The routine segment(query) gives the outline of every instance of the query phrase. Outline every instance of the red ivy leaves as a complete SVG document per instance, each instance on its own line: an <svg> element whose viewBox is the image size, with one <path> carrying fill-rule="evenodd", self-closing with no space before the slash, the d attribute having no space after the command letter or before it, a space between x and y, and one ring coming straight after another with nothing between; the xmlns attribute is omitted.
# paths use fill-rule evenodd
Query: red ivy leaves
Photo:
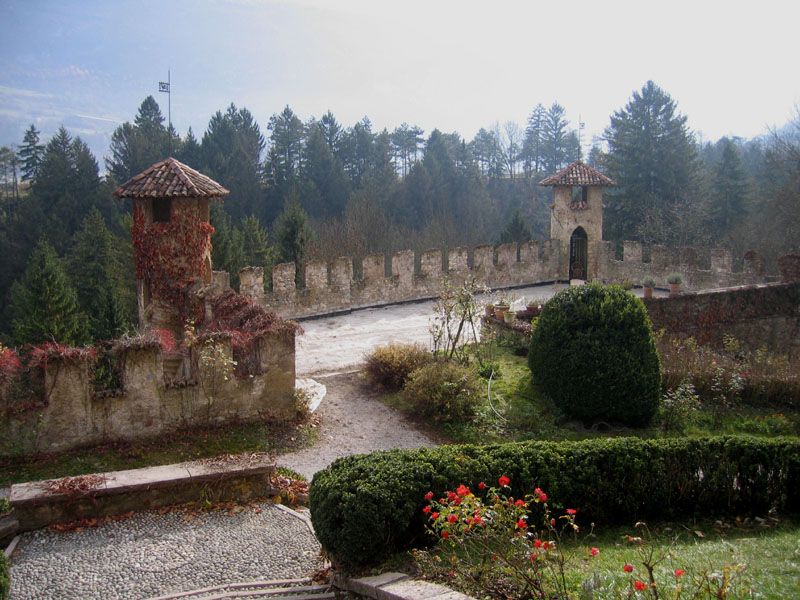
<svg viewBox="0 0 800 600"><path fill-rule="evenodd" d="M180 218L173 218L168 222L159 222L146 225L145 213L141 204L136 204L133 210L132 239L135 251L136 270L137 278L148 282L152 296L182 309L185 308L188 288L195 279L202 277L205 269L205 258L211 248L210 238L214 231L213 226L200 218L197 210L192 207L186 207L180 210Z"/></svg>
<svg viewBox="0 0 800 600"><path fill-rule="evenodd" d="M0 386L15 378L20 371L22 366L18 355L16 351L10 348L2 347L0 344Z"/></svg>
<svg viewBox="0 0 800 600"><path fill-rule="evenodd" d="M54 342L48 342L34 346L31 350L29 357L30 364L46 370L49 362L55 359L74 361L84 360L93 361L97 356L97 349L94 347L73 347L67 346Z"/></svg>

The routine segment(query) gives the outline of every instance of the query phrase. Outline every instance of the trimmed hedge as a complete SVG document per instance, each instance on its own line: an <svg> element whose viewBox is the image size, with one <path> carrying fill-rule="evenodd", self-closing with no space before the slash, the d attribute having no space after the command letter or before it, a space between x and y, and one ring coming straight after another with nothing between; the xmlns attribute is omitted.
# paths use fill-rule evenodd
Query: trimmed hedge
<svg viewBox="0 0 800 600"><path fill-rule="evenodd" d="M642 301L618 286L604 286L597 282L563 290L545 304L532 335L528 359L535 383L570 418L588 422L598 419L619 421L633 427L640 427L648 424L658 408L661 382L660 364L646 309Z"/></svg>
<svg viewBox="0 0 800 600"><path fill-rule="evenodd" d="M481 480L492 486L502 474L510 477L514 496L520 497L540 487L549 495L553 507L579 508L581 523L595 522L601 525L630 524L638 520L765 513L772 508L795 513L800 509L800 442L794 439L717 438L646 440L635 438L600 439L577 442L528 442L487 446L466 445L379 452L342 458L314 476L310 490L310 509L316 535L336 565L361 566L375 563L400 550L425 543L424 495L431 490L437 497L463 483L473 489Z"/></svg>

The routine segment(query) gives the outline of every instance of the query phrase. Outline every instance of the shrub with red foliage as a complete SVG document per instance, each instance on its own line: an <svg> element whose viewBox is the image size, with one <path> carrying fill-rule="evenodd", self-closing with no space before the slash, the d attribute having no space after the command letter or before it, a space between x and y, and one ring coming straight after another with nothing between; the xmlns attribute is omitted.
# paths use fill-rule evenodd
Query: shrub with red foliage
<svg viewBox="0 0 800 600"><path fill-rule="evenodd" d="M16 378L22 368L22 364L16 351L10 348L0 346L0 388Z"/></svg>
<svg viewBox="0 0 800 600"><path fill-rule="evenodd" d="M227 290L211 300L214 318L204 328L201 338L212 336L217 337L224 335L231 339L234 360L237 362L236 375L244 376L260 374L257 357L258 350L257 341L266 334L276 335L285 339L291 339L295 336L303 333L302 328L297 323L285 320L255 303L252 299L231 290Z"/></svg>
<svg viewBox="0 0 800 600"><path fill-rule="evenodd" d="M93 361L97 356L97 349L93 347L74 347L68 346L54 342L47 342L32 347L29 356L29 365L39 367L46 371L49 363L54 360L71 361L82 361L80 360Z"/></svg>

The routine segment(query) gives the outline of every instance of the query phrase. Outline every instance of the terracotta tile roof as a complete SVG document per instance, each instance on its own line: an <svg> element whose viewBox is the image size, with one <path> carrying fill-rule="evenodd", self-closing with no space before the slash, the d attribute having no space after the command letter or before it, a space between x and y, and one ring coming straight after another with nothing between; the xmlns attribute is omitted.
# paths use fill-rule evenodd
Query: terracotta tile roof
<svg viewBox="0 0 800 600"><path fill-rule="evenodd" d="M539 183L543 186L614 186L616 183L593 168L579 161L575 161L567 167L555 174L547 177Z"/></svg>
<svg viewBox="0 0 800 600"><path fill-rule="evenodd" d="M119 198L162 198L179 197L220 198L229 194L229 191L208 177L171 157L163 161L155 164L143 172L127 181L114 191L114 195Z"/></svg>

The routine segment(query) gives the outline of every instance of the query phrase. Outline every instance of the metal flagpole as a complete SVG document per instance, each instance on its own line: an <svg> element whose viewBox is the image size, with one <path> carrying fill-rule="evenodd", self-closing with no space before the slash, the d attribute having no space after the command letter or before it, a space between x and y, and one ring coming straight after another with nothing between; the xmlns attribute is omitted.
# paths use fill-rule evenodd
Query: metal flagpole
<svg viewBox="0 0 800 600"><path fill-rule="evenodd" d="M168 94L168 155L171 155L171 88L170 71L168 68L168 82L159 82L159 92L163 92Z"/></svg>

